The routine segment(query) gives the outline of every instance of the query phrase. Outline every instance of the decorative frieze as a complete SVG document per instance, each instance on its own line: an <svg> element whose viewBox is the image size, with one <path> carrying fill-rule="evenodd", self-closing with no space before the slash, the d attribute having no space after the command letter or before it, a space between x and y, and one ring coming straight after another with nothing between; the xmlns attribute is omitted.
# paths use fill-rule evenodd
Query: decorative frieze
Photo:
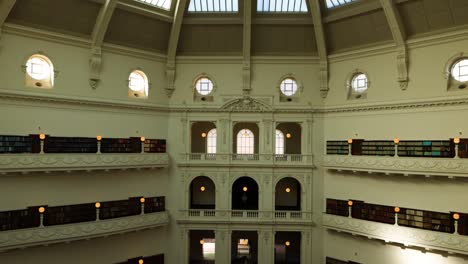
<svg viewBox="0 0 468 264"><path fill-rule="evenodd" d="M74 154L68 153L66 154L2 154L0 157L0 173L21 172L21 173L32 172L67 171L86 171L99 170L122 169L162 168L168 167L169 163L169 157L167 153L137 153L125 154L121 153L115 154Z"/></svg>

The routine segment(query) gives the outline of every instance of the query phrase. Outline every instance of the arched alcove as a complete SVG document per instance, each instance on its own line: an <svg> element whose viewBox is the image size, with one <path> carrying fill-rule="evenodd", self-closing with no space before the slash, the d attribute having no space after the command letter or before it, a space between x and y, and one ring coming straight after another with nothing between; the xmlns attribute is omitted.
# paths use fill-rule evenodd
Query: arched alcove
<svg viewBox="0 0 468 264"><path fill-rule="evenodd" d="M257 182L253 179L249 177L246 176L238 178L233 184L232 187L232 195L231 204L232 210L258 210L259 206L259 190Z"/></svg>
<svg viewBox="0 0 468 264"><path fill-rule="evenodd" d="M215 183L208 177L203 176L198 176L191 181L190 188L190 209L215 209L216 197Z"/></svg>
<svg viewBox="0 0 468 264"><path fill-rule="evenodd" d="M298 180L291 177L287 177L282 179L276 184L275 189L275 210L300 211L301 209L301 186Z"/></svg>
<svg viewBox="0 0 468 264"><path fill-rule="evenodd" d="M278 150L275 144L275 154L297 154L301 154L301 142L302 136L301 125L297 123L289 122L279 123L276 128L279 132L280 130L284 136L284 153L277 153ZM278 143L279 138L277 137L274 143Z"/></svg>
<svg viewBox="0 0 468 264"><path fill-rule="evenodd" d="M208 153L208 137L211 130L210 138L211 136L212 138L212 133L213 129L216 129L216 126L214 122L200 121L202 122L195 122L192 124L191 131L191 153ZM210 148L210 153L212 153L214 148L210 147ZM215 151L214 151L215 154L217 152Z"/></svg>

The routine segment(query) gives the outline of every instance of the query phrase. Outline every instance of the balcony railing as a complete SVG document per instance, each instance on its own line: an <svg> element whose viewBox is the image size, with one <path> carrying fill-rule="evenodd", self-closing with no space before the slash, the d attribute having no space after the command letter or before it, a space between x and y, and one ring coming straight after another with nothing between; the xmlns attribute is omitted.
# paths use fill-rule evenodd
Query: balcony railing
<svg viewBox="0 0 468 264"><path fill-rule="evenodd" d="M226 210L204 209L189 209L189 210L180 210L180 221L191 221L214 222L227 222L231 221L236 222L236 221L249 222L288 222L292 223L296 222L312 224L312 213L303 211L269 211L247 210Z"/></svg>
<svg viewBox="0 0 468 264"><path fill-rule="evenodd" d="M349 233L355 235L360 235L372 239L378 239L390 243L395 243L411 247L419 247L428 250L444 251L449 253L468 254L468 236L463 236L456 234L432 231L382 223L352 218L345 216L334 215L323 213L322 223L325 228L336 231Z"/></svg>
<svg viewBox="0 0 468 264"><path fill-rule="evenodd" d="M371 156L357 156L335 155L325 155L323 162L323 167L331 170L357 172L360 171L370 173L399 174L407 176L410 175L422 175L427 177L434 176L439 176L452 178L455 177L468 177L468 159L444 158L401 157L387 157L383 156L379 157Z"/></svg>
<svg viewBox="0 0 468 264"><path fill-rule="evenodd" d="M26 209L12 211L0 212L0 251L31 246L71 241L111 235L151 228L168 224L168 215L165 209L165 197L157 197L141 198L137 197L124 200L50 207L44 206L37 206Z"/></svg>
<svg viewBox="0 0 468 264"><path fill-rule="evenodd" d="M186 154L181 154L181 163L200 164L260 164L276 166L300 165L309 166L313 166L313 155L293 154L222 154L200 153L188 153Z"/></svg>

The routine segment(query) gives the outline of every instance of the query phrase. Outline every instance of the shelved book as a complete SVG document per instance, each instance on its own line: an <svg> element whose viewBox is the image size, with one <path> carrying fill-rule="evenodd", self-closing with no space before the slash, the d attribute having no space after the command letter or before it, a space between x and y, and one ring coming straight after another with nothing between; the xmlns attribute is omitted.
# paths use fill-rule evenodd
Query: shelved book
<svg viewBox="0 0 468 264"><path fill-rule="evenodd" d="M327 141L327 155L348 155L348 142L346 141Z"/></svg>
<svg viewBox="0 0 468 264"><path fill-rule="evenodd" d="M97 153L97 138L73 137L48 137L45 139L44 150L45 153Z"/></svg>
<svg viewBox="0 0 468 264"><path fill-rule="evenodd" d="M33 144L32 137L30 136L18 136L0 135L0 153L32 153L33 151Z"/></svg>

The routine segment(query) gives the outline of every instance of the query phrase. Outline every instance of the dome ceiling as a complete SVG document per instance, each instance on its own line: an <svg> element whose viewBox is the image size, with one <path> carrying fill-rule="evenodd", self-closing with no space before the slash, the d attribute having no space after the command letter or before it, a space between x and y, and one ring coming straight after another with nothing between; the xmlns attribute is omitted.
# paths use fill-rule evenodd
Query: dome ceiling
<svg viewBox="0 0 468 264"><path fill-rule="evenodd" d="M230 55L239 56L243 55L244 24L249 23L251 30L251 56L282 55L299 56L304 55L315 56L319 54L318 48L322 40L317 41L317 30L314 26L314 21L322 21L324 44L328 55L365 46L394 42L394 37L382 4L390 0L306 0L307 10L301 9L301 12L260 12L257 1L238 1L238 12L201 13L188 11L191 0L173 0L169 10L146 4L144 0L6 0L14 4L5 21L6 23L41 29L91 39L96 22L107 1L116 2L115 10L108 15L109 21L103 37L104 42L150 51L166 55L169 51L168 46L175 45L176 55ZM455 29L468 24L468 0L391 0L395 3L396 11L401 19L403 36L409 38L443 30ZM313 19L310 4L319 1L321 15L320 20ZM328 8L331 2L351 2L334 8ZM245 20L244 10L251 10L251 17ZM183 6L185 12L177 11L179 4ZM243 3L252 3L251 7L246 9ZM173 24L180 26L179 30L173 29ZM171 31L178 34L171 39Z"/></svg>

